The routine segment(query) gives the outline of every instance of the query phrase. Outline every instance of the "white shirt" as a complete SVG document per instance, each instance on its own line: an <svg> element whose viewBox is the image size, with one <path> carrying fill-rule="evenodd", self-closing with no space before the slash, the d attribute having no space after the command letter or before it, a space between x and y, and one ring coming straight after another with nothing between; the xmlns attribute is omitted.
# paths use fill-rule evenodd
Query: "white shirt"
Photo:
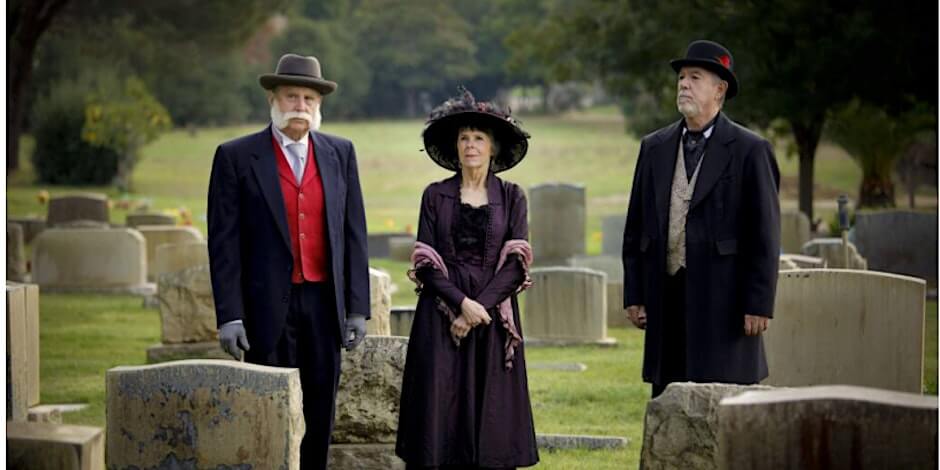
<svg viewBox="0 0 940 470"><path fill-rule="evenodd" d="M287 158L287 160L294 174L298 174L298 169L294 168L295 164L295 160L290 157L294 154L288 149L288 145L295 144L301 145L300 160L301 167L299 173L302 174L305 167L308 154L309 134L308 132L299 142L292 139L276 127L272 125L273 133L277 142L280 146L282 151Z"/></svg>

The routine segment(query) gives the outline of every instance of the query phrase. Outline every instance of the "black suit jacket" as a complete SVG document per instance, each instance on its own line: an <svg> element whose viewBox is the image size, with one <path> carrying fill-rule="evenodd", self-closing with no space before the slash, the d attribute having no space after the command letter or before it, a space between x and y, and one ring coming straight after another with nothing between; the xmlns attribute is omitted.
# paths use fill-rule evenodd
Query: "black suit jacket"
<svg viewBox="0 0 940 470"><path fill-rule="evenodd" d="M743 335L744 314L772 317L779 259L779 171L771 145L758 135L733 122L721 113L707 145L691 202L686 225L686 359L688 380L745 383L758 382L768 375L761 337ZM660 358L667 345L663 344L662 309L671 190L682 126L680 121L644 137L642 141L629 204L623 242L624 286L624 305L645 305L647 313L643 376L649 382L662 383Z"/></svg>
<svg viewBox="0 0 940 470"><path fill-rule="evenodd" d="M280 185L271 126L262 131L221 144L216 150L209 183L207 220L211 278L218 326L237 319L243 319L252 350L263 354L271 349L279 338L286 319L290 293L293 262L285 207ZM365 215L353 143L345 139L311 131L316 163L322 180L330 263L330 279L334 294L339 329L336 333L342 343L346 316L351 313L370 316L369 281Z"/></svg>

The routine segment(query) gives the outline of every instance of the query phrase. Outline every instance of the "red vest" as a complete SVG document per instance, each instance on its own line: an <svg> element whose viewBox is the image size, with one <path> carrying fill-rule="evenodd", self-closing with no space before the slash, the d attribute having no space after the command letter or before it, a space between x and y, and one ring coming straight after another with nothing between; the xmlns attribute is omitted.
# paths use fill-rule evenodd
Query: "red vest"
<svg viewBox="0 0 940 470"><path fill-rule="evenodd" d="M285 155L275 137L273 143L276 155L280 183L285 205L293 258L293 268L291 279L293 283L301 283L305 281L317 282L329 279L328 242L325 222L326 218L323 187L315 159L312 138L308 142L308 152L302 182L298 185Z"/></svg>

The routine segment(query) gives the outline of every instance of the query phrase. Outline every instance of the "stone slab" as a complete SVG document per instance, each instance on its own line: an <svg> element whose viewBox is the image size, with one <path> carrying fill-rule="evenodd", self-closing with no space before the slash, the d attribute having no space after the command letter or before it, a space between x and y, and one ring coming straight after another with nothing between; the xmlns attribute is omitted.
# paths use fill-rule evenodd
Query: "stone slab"
<svg viewBox="0 0 940 470"><path fill-rule="evenodd" d="M38 217L8 217L8 222L20 225L23 229L24 243L27 244L31 243L39 233L46 229L46 223L45 219Z"/></svg>
<svg viewBox="0 0 940 470"><path fill-rule="evenodd" d="M298 370L262 366L232 361L204 360L188 360L138 367L118 367L108 370L106 375L107 405L107 464L109 469L126 470L141 468L261 468L299 470L299 447L305 429L302 413L302 395Z"/></svg>
<svg viewBox="0 0 940 470"><path fill-rule="evenodd" d="M7 422L7 468L19 470L99 470L105 467L104 448L104 431L98 427L27 422L21 423Z"/></svg>
<svg viewBox="0 0 940 470"><path fill-rule="evenodd" d="M619 449L626 446L629 442L627 438L614 436L573 435L551 434L537 434L536 439L537 447L541 450L553 451L558 450L571 450L575 449L588 450Z"/></svg>
<svg viewBox="0 0 940 470"><path fill-rule="evenodd" d="M387 336L391 335L390 317L391 306L392 284L390 275L382 270L376 269L369 267L370 283L370 303L371 317L367 324L367 335L374 336Z"/></svg>
<svg viewBox="0 0 940 470"><path fill-rule="evenodd" d="M334 443L349 444L376 443L394 443L396 439L401 392L401 385L407 351L408 338L389 336L366 337L354 351L343 353L340 383L336 403L335 424L331 439Z"/></svg>
<svg viewBox="0 0 940 470"><path fill-rule="evenodd" d="M402 336L409 337L415 313L415 306L395 306L391 308L390 315L390 334L393 336Z"/></svg>
<svg viewBox="0 0 940 470"><path fill-rule="evenodd" d="M582 372L587 370L587 366L583 363L571 362L531 362L527 364L527 370L547 370L554 371L577 372Z"/></svg>
<svg viewBox="0 0 940 470"><path fill-rule="evenodd" d="M18 340L25 342L26 358L27 403L30 407L38 405L40 397L40 342L39 287L34 284L26 284L11 282L7 282L7 288L23 289L24 293L25 336Z"/></svg>
<svg viewBox="0 0 940 470"><path fill-rule="evenodd" d="M869 269L906 275L925 279L932 286L937 286L938 232L938 216L936 212L931 213L906 211L883 211L879 212L860 212L856 214L855 241L859 251L868 261Z"/></svg>
<svg viewBox="0 0 940 470"><path fill-rule="evenodd" d="M391 232L389 233L370 233L367 235L368 253L369 258L388 258L390 255L389 239L394 238L409 237L414 240L415 235L404 232Z"/></svg>
<svg viewBox="0 0 940 470"><path fill-rule="evenodd" d="M782 254L780 257L781 261L785 260L795 265L799 269L821 269L827 267L824 259L812 256L795 254Z"/></svg>
<svg viewBox="0 0 940 470"><path fill-rule="evenodd" d="M25 252L24 230L22 226L18 224L8 222L6 226L6 279L9 281L24 282L28 280L27 258Z"/></svg>
<svg viewBox="0 0 940 470"><path fill-rule="evenodd" d="M147 277L148 281L153 282L157 280L157 264L152 261L156 259L157 254L156 250L160 245L169 244L189 243L205 241L200 231L194 227L182 226L144 225L136 228L144 237L146 244L146 257L148 264Z"/></svg>
<svg viewBox="0 0 940 470"><path fill-rule="evenodd" d="M615 215L602 217L601 221L602 231L602 254L620 258L622 254L623 236L625 226L626 214Z"/></svg>
<svg viewBox="0 0 940 470"><path fill-rule="evenodd" d="M585 251L586 213L586 190L583 185L563 183L545 183L529 188L529 217L530 237L536 266L551 266L564 265L566 260L572 256L583 255Z"/></svg>
<svg viewBox="0 0 940 470"><path fill-rule="evenodd" d="M149 364L190 359L231 359L231 356L222 349L218 341L209 341L211 342L190 343L164 344L160 343L152 346L147 349L147 361Z"/></svg>
<svg viewBox="0 0 940 470"><path fill-rule="evenodd" d="M78 193L53 197L49 200L46 221L48 227L55 227L61 224L78 221L87 220L106 224L110 222L108 203L108 198L105 194L97 193Z"/></svg>
<svg viewBox="0 0 940 470"><path fill-rule="evenodd" d="M153 280L158 281L161 274L177 272L185 269L209 264L208 247L206 241L191 241L193 242L173 243L169 243L158 245L155 249L154 259L148 259L148 264L152 265L152 270L155 276Z"/></svg>
<svg viewBox="0 0 940 470"><path fill-rule="evenodd" d="M607 308L606 275L602 272L584 268L562 267L533 268L530 272L533 282L533 287L526 291L525 308L522 320L526 341L536 340L561 341L579 341L590 343L607 341Z"/></svg>
<svg viewBox="0 0 940 470"><path fill-rule="evenodd" d="M783 390L744 393L720 402L719 460L721 468L770 470L798 468L807 469L937 469L938 397L851 386L823 386Z"/></svg>
<svg viewBox="0 0 940 470"><path fill-rule="evenodd" d="M48 229L38 236L33 246L33 282L41 286L44 292L54 288L62 291L143 292L155 290L155 286L146 282L147 267L146 248L144 237L134 229Z"/></svg>
<svg viewBox="0 0 940 470"><path fill-rule="evenodd" d="M329 449L327 467L332 470L405 470L406 466L404 462L395 455L395 444L332 444Z"/></svg>
<svg viewBox="0 0 940 470"><path fill-rule="evenodd" d="M173 226L177 225L177 219L175 216L158 213L130 213L126 215L126 227L135 228L146 225L162 225Z"/></svg>
<svg viewBox="0 0 940 470"><path fill-rule="evenodd" d="M28 356L29 352L27 339L26 304L26 292L25 288L13 285L6 285L6 416L8 421L26 421L29 404Z"/></svg>
<svg viewBox="0 0 940 470"><path fill-rule="evenodd" d="M163 344L213 342L218 339L214 301L212 290L209 265L205 264L173 272L160 274L158 296L160 305L161 327L161 340Z"/></svg>
<svg viewBox="0 0 940 470"><path fill-rule="evenodd" d="M35 406L28 409L27 416L27 422L35 422L55 424L62 424L62 413L60 409L53 407L42 405L44 406Z"/></svg>
<svg viewBox="0 0 940 470"><path fill-rule="evenodd" d="M780 214L781 236L781 248L784 253L799 253L804 244L810 240L811 230L811 226L809 218L803 213L795 209L783 209Z"/></svg>

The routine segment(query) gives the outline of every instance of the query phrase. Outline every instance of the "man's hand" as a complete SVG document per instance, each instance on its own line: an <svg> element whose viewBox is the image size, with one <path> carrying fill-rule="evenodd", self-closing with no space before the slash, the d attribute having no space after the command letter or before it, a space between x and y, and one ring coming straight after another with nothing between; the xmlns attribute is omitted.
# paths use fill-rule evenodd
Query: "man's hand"
<svg viewBox="0 0 940 470"><path fill-rule="evenodd" d="M242 361L242 350L247 351L250 349L247 339L246 332L242 323L239 321L237 322L232 322L222 325L219 331L219 338L222 349L229 354L236 360Z"/></svg>
<svg viewBox="0 0 940 470"><path fill-rule="evenodd" d="M465 338L471 328L472 328L469 323L465 316L458 316L451 324L450 330L452 335L459 339Z"/></svg>
<svg viewBox="0 0 940 470"><path fill-rule="evenodd" d="M744 315L744 333L748 336L756 336L767 330L769 326L770 319L766 317L753 315Z"/></svg>
<svg viewBox="0 0 940 470"><path fill-rule="evenodd" d="M482 323L487 325L491 323L491 318L483 306L474 300L467 297L465 297L461 304L461 316L465 318L470 327L474 327Z"/></svg>
<svg viewBox="0 0 940 470"><path fill-rule="evenodd" d="M344 345L347 351L351 351L359 345L366 335L366 320L364 315L354 314L349 314L346 320L346 326L344 336Z"/></svg>
<svg viewBox="0 0 940 470"><path fill-rule="evenodd" d="M632 305L628 306L626 310L628 318L634 326L640 329L645 329L647 321L646 313L644 305Z"/></svg>

